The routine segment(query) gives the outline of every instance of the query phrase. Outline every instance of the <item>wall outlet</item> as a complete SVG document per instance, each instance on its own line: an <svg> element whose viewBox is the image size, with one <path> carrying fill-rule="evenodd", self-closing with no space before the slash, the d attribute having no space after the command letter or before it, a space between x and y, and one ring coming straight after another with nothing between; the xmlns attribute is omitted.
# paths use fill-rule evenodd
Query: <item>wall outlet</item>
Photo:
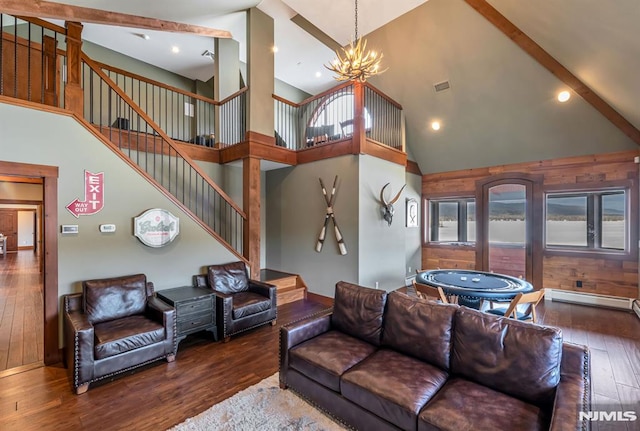
<svg viewBox="0 0 640 431"><path fill-rule="evenodd" d="M376 280L375 285L375 289L378 289L379 288L379 284Z"/></svg>
<svg viewBox="0 0 640 431"><path fill-rule="evenodd" d="M576 282L576 286L577 288L581 288L583 287L582 280L577 280Z"/></svg>
<svg viewBox="0 0 640 431"><path fill-rule="evenodd" d="M408 268L408 274L409 272L410 274L412 269L410 265Z"/></svg>

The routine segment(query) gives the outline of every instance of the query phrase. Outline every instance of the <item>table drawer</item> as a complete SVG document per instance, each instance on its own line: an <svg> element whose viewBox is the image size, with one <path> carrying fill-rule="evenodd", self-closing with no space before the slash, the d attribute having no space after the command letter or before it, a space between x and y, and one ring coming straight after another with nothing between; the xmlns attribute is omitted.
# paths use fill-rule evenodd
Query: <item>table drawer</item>
<svg viewBox="0 0 640 431"><path fill-rule="evenodd" d="M213 325L213 314L211 311L205 312L191 315L186 318L179 318L177 322L177 330L180 334L197 330Z"/></svg>
<svg viewBox="0 0 640 431"><path fill-rule="evenodd" d="M207 298L194 300L192 301L183 302L176 304L176 311L178 316L201 312L206 311L213 311L213 304L212 297Z"/></svg>

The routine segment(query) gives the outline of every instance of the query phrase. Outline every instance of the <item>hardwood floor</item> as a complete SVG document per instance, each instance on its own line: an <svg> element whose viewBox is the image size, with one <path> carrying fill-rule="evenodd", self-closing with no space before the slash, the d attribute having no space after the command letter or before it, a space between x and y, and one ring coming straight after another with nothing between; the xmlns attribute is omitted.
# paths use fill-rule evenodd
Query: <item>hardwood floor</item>
<svg viewBox="0 0 640 431"><path fill-rule="evenodd" d="M0 430L13 430L163 430L175 425L278 371L278 335L280 326L324 309L327 306L307 299L279 306L278 326L267 325L231 339L230 343L212 342L209 334L191 336L182 342L175 363L168 363L161 361L103 384L93 386L82 396L75 395L67 379L66 370L61 366L43 367L0 379ZM623 404L638 410L640 399L640 320L633 313L552 302L538 306L542 323L555 325L562 328L566 340L590 345L592 354L592 384L594 407ZM594 422L593 430L636 430L638 424L609 423L599 428Z"/></svg>
<svg viewBox="0 0 640 431"><path fill-rule="evenodd" d="M31 366L42 364L44 356L43 347L43 287L41 274L38 269L37 255L31 250L25 250L14 253L8 253L5 258L0 258L0 373L6 370Z"/></svg>

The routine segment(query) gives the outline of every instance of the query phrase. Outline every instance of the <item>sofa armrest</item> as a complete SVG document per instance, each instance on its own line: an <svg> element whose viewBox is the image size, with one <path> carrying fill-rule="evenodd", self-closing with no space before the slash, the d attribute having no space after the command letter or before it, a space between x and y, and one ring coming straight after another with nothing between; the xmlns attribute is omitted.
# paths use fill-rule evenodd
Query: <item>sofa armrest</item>
<svg viewBox="0 0 640 431"><path fill-rule="evenodd" d="M160 323L165 323L167 320L167 318L172 319L174 318L175 311L174 307L168 304L156 297L148 298L146 313L148 317Z"/></svg>
<svg viewBox="0 0 640 431"><path fill-rule="evenodd" d="M280 369L279 376L281 388L286 388L286 372L288 368L288 353L291 348L303 342L313 338L323 333L328 332L331 328L331 317L332 309L324 310L318 314L309 317L280 328L280 359Z"/></svg>
<svg viewBox="0 0 640 431"><path fill-rule="evenodd" d="M580 430L590 430L590 421L586 419L580 419L580 412L589 412L591 408L591 400L590 385L591 381L590 360L590 354L587 346L572 344L564 342L563 346L561 366L561 379L556 391L550 430L555 431Z"/></svg>
<svg viewBox="0 0 640 431"><path fill-rule="evenodd" d="M175 336L176 332L176 317L175 308L156 297L152 297L148 299L146 312L149 318L163 324L165 330L167 354L174 352L178 349L177 348Z"/></svg>
<svg viewBox="0 0 640 431"><path fill-rule="evenodd" d="M277 308L277 289L275 285L270 284L255 280L250 279L248 289L251 292L256 293L269 298L271 303L272 308Z"/></svg>
<svg viewBox="0 0 640 431"><path fill-rule="evenodd" d="M64 325L65 335L64 333L67 366L72 374L72 380L75 388L92 380L93 376L94 327L89 321L88 316L81 312L67 308L72 306L77 297L65 298Z"/></svg>

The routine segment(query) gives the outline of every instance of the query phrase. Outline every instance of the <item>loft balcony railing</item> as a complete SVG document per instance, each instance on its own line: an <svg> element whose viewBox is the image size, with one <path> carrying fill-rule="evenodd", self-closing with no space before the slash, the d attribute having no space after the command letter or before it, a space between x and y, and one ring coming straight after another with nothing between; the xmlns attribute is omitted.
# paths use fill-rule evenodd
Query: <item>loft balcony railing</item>
<svg viewBox="0 0 640 431"><path fill-rule="evenodd" d="M235 144L244 140L246 131L246 95L248 88L244 88L219 102L211 98L181 89L102 63L97 63L110 79L126 94L173 140L211 147L222 147ZM130 119L126 110L121 110L122 117L118 116L113 127L136 123L135 113Z"/></svg>
<svg viewBox="0 0 640 431"><path fill-rule="evenodd" d="M274 110L276 145L294 150L301 150L323 144L329 144L344 140L365 139L403 152L403 131L402 106L368 83L348 82L337 86L325 92L307 99L300 103L295 103L274 95Z"/></svg>
<svg viewBox="0 0 640 431"><path fill-rule="evenodd" d="M0 22L2 26L2 36L0 40L0 95L52 106L64 106L64 84L62 78L66 60L63 55L65 47L66 29L39 19L23 18L0 13Z"/></svg>
<svg viewBox="0 0 640 431"><path fill-rule="evenodd" d="M103 71L101 66L83 55L82 70L84 93L84 117L104 135L132 162L139 167L173 196L180 203L193 214L195 220L200 220L207 230L227 244L228 248L238 256L243 258L243 232L246 215L197 165L152 119L140 106ZM126 119L128 123L126 129L121 123Z"/></svg>

